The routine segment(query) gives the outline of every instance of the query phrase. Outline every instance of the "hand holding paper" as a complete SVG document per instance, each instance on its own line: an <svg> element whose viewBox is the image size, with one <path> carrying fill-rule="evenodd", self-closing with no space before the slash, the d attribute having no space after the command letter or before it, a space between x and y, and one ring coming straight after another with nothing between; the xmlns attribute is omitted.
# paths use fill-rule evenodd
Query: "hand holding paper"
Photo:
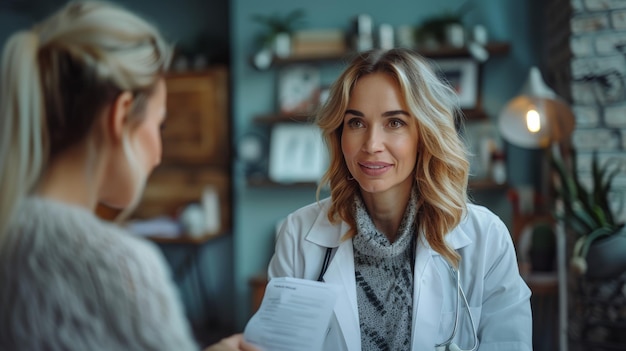
<svg viewBox="0 0 626 351"><path fill-rule="evenodd" d="M264 297L260 307L256 314L250 319L244 331L244 339L265 351L298 350L321 351L338 293L339 287L333 284L295 278L274 278L268 283Z"/></svg>

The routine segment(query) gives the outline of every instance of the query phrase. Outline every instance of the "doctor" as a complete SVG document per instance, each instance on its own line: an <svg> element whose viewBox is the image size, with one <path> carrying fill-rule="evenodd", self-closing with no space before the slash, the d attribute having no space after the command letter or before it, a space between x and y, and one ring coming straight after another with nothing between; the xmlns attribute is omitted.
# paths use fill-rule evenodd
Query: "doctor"
<svg viewBox="0 0 626 351"><path fill-rule="evenodd" d="M388 51L369 51L356 57L331 88L329 98L316 118L330 152L330 165L320 186L330 185L331 197L306 206L289 215L279 231L275 252L268 269L270 278L286 276L317 280L340 285L342 289L325 342L324 350L532 350L530 291L519 274L511 238L504 223L486 208L467 203L467 186L469 165L464 145L455 128L455 116L459 113L456 95L448 85L442 83L423 58L407 49L393 49Z"/></svg>

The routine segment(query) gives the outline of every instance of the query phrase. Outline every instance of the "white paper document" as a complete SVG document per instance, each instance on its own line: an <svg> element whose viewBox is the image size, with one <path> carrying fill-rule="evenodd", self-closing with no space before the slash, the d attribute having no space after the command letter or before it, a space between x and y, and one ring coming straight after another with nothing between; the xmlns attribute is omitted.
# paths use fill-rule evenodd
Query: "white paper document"
<svg viewBox="0 0 626 351"><path fill-rule="evenodd" d="M335 304L339 290L338 285L295 278L274 278L268 283L263 300L259 309L246 325L244 332L244 339L265 351L321 351Z"/></svg>

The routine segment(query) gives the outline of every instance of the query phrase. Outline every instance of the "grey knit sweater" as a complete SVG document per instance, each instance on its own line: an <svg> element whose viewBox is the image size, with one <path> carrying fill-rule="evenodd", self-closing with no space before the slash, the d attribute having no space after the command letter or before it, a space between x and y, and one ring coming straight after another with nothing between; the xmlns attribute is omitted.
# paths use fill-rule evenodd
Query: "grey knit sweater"
<svg viewBox="0 0 626 351"><path fill-rule="evenodd" d="M355 195L354 211L356 222L357 234L353 239L353 244L355 259L355 271L361 336L362 350L373 351L385 350L390 351L410 349L411 345L413 295L413 279L414 249L416 233L417 194L413 191L397 233L397 238L392 244L375 226L360 197Z"/></svg>
<svg viewBox="0 0 626 351"><path fill-rule="evenodd" d="M197 350L172 282L168 276L165 262L155 246L132 236L115 226L101 221L87 210L40 198L29 198L23 203L0 244L0 350Z"/></svg>

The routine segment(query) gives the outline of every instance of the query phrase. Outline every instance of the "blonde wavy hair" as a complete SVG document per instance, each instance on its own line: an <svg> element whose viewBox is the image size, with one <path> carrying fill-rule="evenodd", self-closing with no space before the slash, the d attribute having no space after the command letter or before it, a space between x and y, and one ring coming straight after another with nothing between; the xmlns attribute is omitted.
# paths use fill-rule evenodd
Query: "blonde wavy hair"
<svg viewBox="0 0 626 351"><path fill-rule="evenodd" d="M318 198L321 189L326 186L330 187L332 202L328 215L329 220L334 223L343 220L351 226L344 238L350 238L356 235L356 223L352 211L354 195L360 191L358 183L347 179L350 175L341 149L341 139L344 117L352 90L359 78L374 73L384 73L394 78L398 84L410 113L417 119L418 139L418 155L414 174L419 204L418 218L419 230L434 250L457 267L460 257L456 251L447 246L444 239L445 235L458 225L467 208L467 186L469 171L469 163L464 142L460 137L455 123L460 114L457 97L451 87L439 78L428 61L409 49L396 48L387 51L375 50L366 52L356 56L331 87L328 100L315 117L315 122L320 128L329 152L330 164L318 188Z"/></svg>
<svg viewBox="0 0 626 351"><path fill-rule="evenodd" d="M23 198L33 191L49 161L68 148L85 140L91 131L98 113L123 92L132 92L134 98L128 125L135 126L142 122L147 98L152 94L156 84L166 71L171 57L171 49L153 25L121 7L109 3L96 1L81 1L69 3L32 29L18 32L9 37L4 47L0 71L0 190L0 234L5 230L14 210ZM128 161L132 166L132 151L126 147Z"/></svg>

